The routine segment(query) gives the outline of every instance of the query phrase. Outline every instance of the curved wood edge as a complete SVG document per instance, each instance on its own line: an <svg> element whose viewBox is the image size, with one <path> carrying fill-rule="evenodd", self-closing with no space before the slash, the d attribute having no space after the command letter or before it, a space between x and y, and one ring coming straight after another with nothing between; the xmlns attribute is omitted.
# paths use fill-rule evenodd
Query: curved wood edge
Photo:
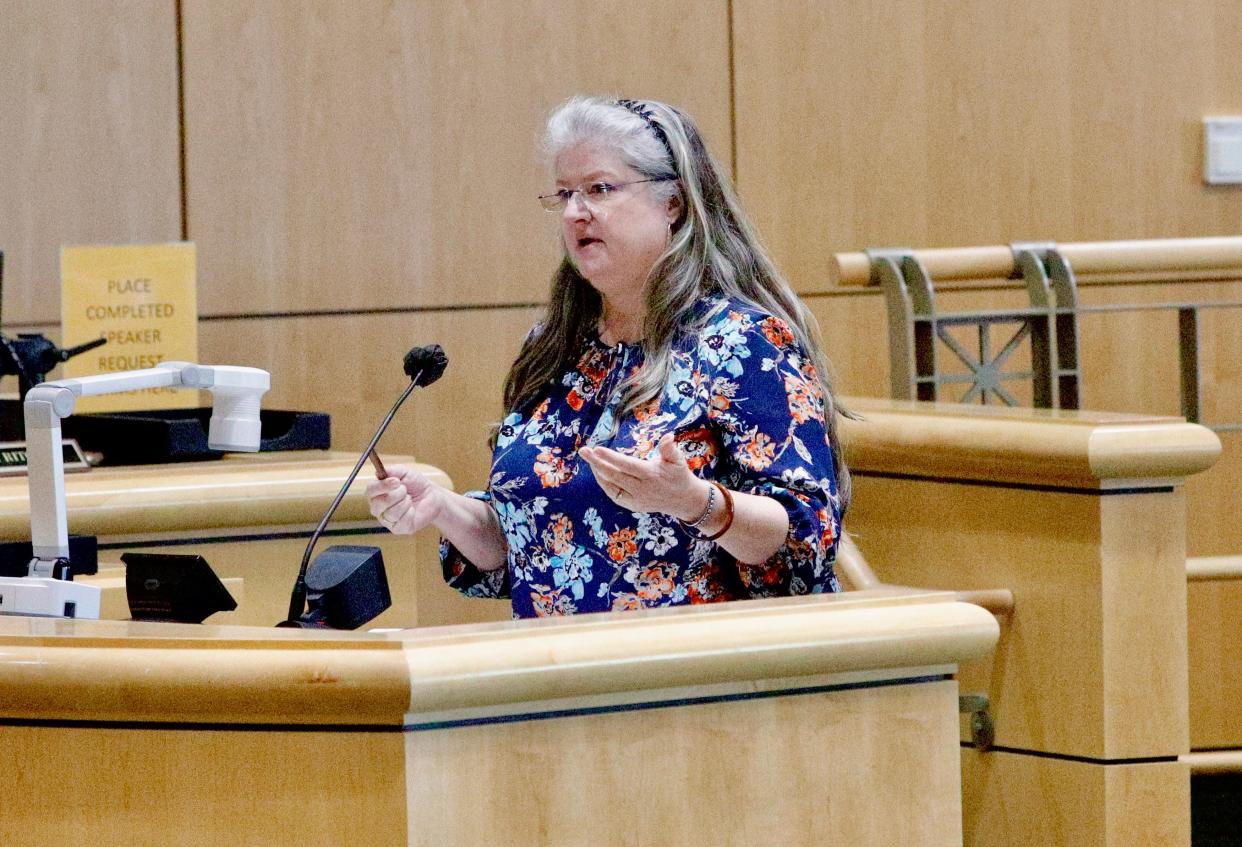
<svg viewBox="0 0 1242 847"><path fill-rule="evenodd" d="M1036 410L1002 410L971 406L844 398L845 405L861 414L862 420L842 420L840 430L848 465L858 473L892 474L950 480L956 479L1080 488L1155 487L1171 485L1212 466L1221 453L1221 441L1210 429L1175 418L1147 418L1139 416L1050 413L1041 414Z"/></svg>
<svg viewBox="0 0 1242 847"><path fill-rule="evenodd" d="M963 590L955 592L957 600L979 606L995 616L1009 616L1013 614L1015 606L1013 592L1008 589L978 589L974 590Z"/></svg>
<svg viewBox="0 0 1242 847"><path fill-rule="evenodd" d="M611 627L562 632L555 628L532 632L520 640L507 641L503 650L489 638L450 645L407 645L411 682L411 713L436 712L623 692L732 682L812 677L877 669L956 664L988 652L999 638L999 627L992 615L980 607L951 600L952 595L936 594L937 602L834 608L832 603L770 606L762 612L741 617L704 615L633 618Z"/></svg>
<svg viewBox="0 0 1242 847"><path fill-rule="evenodd" d="M1086 274L1186 271L1242 268L1242 237L1213 237L1060 243L1055 246L1077 274ZM912 251L934 280L1008 279L1015 271L1012 250L1008 245L920 249ZM834 253L830 262L830 282L835 285L857 286L869 284L871 277L870 262L865 252Z"/></svg>
<svg viewBox="0 0 1242 847"><path fill-rule="evenodd" d="M0 719L175 723L401 725L408 697L408 677L401 651L377 642L374 649L362 650L326 645L307 650L268 642L266 646L219 644L204 639L190 646L74 646L69 638L54 643L5 645L0 648Z"/></svg>
<svg viewBox="0 0 1242 847"><path fill-rule="evenodd" d="M290 459L240 458L206 463L186 463L128 468L103 468L66 478L66 502L71 533L78 526L89 526L90 535L128 535L203 529L275 526L316 525L358 458L346 453L289 453ZM0 480L0 537L30 537L28 493L25 477ZM335 521L371 520L363 490L375 475L369 464L364 467L337 511ZM412 464L438 484L451 488L451 479L440 469L416 462L410 457L385 457L390 464Z"/></svg>
<svg viewBox="0 0 1242 847"><path fill-rule="evenodd" d="M1219 457L1222 447L1219 437L1212 431L1200 425L1182 422L1154 423L1121 426L1107 425L1093 429L1088 442L1089 462L1092 474L1100 479L1163 478L1185 478L1210 468Z"/></svg>
<svg viewBox="0 0 1242 847"><path fill-rule="evenodd" d="M1242 555L1225 556L1193 557L1187 559L1187 576L1189 581L1209 581L1242 580Z"/></svg>
<svg viewBox="0 0 1242 847"><path fill-rule="evenodd" d="M1211 751L1192 752L1178 757L1179 761L1188 765L1192 776L1216 774L1231 774L1242 773L1242 750L1219 750Z"/></svg>
<svg viewBox="0 0 1242 847"><path fill-rule="evenodd" d="M952 665L990 650L1000 634L995 619L982 608L954 601L948 592L883 591L733 603L707 608L593 615L547 622L513 622L385 633L330 633L243 627L203 627L99 621L48 621L15 617L0 619L0 722L18 720L165 724L402 726L407 714L699 685L741 683L883 669Z"/></svg>

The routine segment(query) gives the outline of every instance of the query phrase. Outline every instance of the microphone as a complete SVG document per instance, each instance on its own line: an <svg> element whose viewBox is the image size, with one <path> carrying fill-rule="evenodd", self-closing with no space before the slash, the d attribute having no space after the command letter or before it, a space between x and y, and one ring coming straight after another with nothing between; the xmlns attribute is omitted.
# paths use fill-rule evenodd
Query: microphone
<svg viewBox="0 0 1242 847"><path fill-rule="evenodd" d="M439 379L447 366L447 356L439 344L412 348L403 358L404 371L411 381L389 411L365 449L309 540L291 596L288 618L276 626L306 628L320 625L313 612L304 615L307 597L307 574L313 549L322 533L364 464L370 456L400 407L416 387L425 387ZM377 548L356 548L373 550L377 557L379 552ZM362 624L364 620L354 624L352 628ZM370 617L387 607L386 604ZM383 574L381 562L378 573ZM384 595L388 594L384 585Z"/></svg>
<svg viewBox="0 0 1242 847"><path fill-rule="evenodd" d="M436 382L443 374L447 366L447 358L441 346L434 344L423 347L416 347L407 352L403 361L404 371L410 378L415 386L424 387Z"/></svg>

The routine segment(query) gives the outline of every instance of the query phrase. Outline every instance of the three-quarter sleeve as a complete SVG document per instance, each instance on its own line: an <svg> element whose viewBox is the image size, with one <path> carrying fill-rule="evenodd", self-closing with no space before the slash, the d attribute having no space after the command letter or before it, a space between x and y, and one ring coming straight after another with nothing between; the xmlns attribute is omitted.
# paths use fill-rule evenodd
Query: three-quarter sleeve
<svg viewBox="0 0 1242 847"><path fill-rule="evenodd" d="M764 563L737 565L744 588L754 597L839 591L833 567L840 530L840 507L831 448L825 424L823 396L818 376L786 323L780 319L731 310L704 338L699 350L712 375L709 417L719 433L727 460L721 468L723 483L741 492L772 497L788 511L789 531L781 548Z"/></svg>
<svg viewBox="0 0 1242 847"><path fill-rule="evenodd" d="M440 538L440 556L443 576L449 586L470 597L493 599L505 599L511 597L509 570L507 566L487 571L481 570L471 562L448 539ZM492 498L488 491L469 491L463 496L490 503Z"/></svg>

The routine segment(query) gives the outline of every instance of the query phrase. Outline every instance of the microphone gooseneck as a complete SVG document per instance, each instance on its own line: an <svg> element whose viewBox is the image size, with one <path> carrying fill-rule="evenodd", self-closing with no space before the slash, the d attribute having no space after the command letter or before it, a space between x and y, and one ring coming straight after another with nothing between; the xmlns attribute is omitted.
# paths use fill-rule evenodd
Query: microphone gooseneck
<svg viewBox="0 0 1242 847"><path fill-rule="evenodd" d="M439 344L423 347L417 347L410 350L404 358L404 370L411 380L387 414L309 539L291 596L288 619L277 626L296 626L305 609L307 591L306 586L306 576L314 547L325 528L398 410L415 388L430 385L442 376L447 365L447 357Z"/></svg>

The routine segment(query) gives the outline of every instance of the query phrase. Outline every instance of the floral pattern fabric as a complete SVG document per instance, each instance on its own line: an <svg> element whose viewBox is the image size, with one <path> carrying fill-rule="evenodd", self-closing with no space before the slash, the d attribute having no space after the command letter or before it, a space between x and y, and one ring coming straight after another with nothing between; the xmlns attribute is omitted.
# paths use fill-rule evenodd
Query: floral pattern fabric
<svg viewBox="0 0 1242 847"><path fill-rule="evenodd" d="M840 528L840 507L818 376L785 322L735 301L715 297L701 303L701 329L684 335L674 346L672 372L659 400L618 421L619 383L644 364L641 345L605 345L596 335L586 339L576 365L531 408L509 414L501 424L487 490L466 495L491 502L508 542L507 567L481 572L445 541L440 552L447 582L469 596L511 598L515 618L698 603L840 590L833 569ZM789 530L783 546L763 564L741 564L716 543L701 538L668 514L629 511L612 502L599 487L587 462L578 459L578 448L596 443L633 456L651 458L665 432L673 432L694 473L736 491L773 497L789 512Z"/></svg>

